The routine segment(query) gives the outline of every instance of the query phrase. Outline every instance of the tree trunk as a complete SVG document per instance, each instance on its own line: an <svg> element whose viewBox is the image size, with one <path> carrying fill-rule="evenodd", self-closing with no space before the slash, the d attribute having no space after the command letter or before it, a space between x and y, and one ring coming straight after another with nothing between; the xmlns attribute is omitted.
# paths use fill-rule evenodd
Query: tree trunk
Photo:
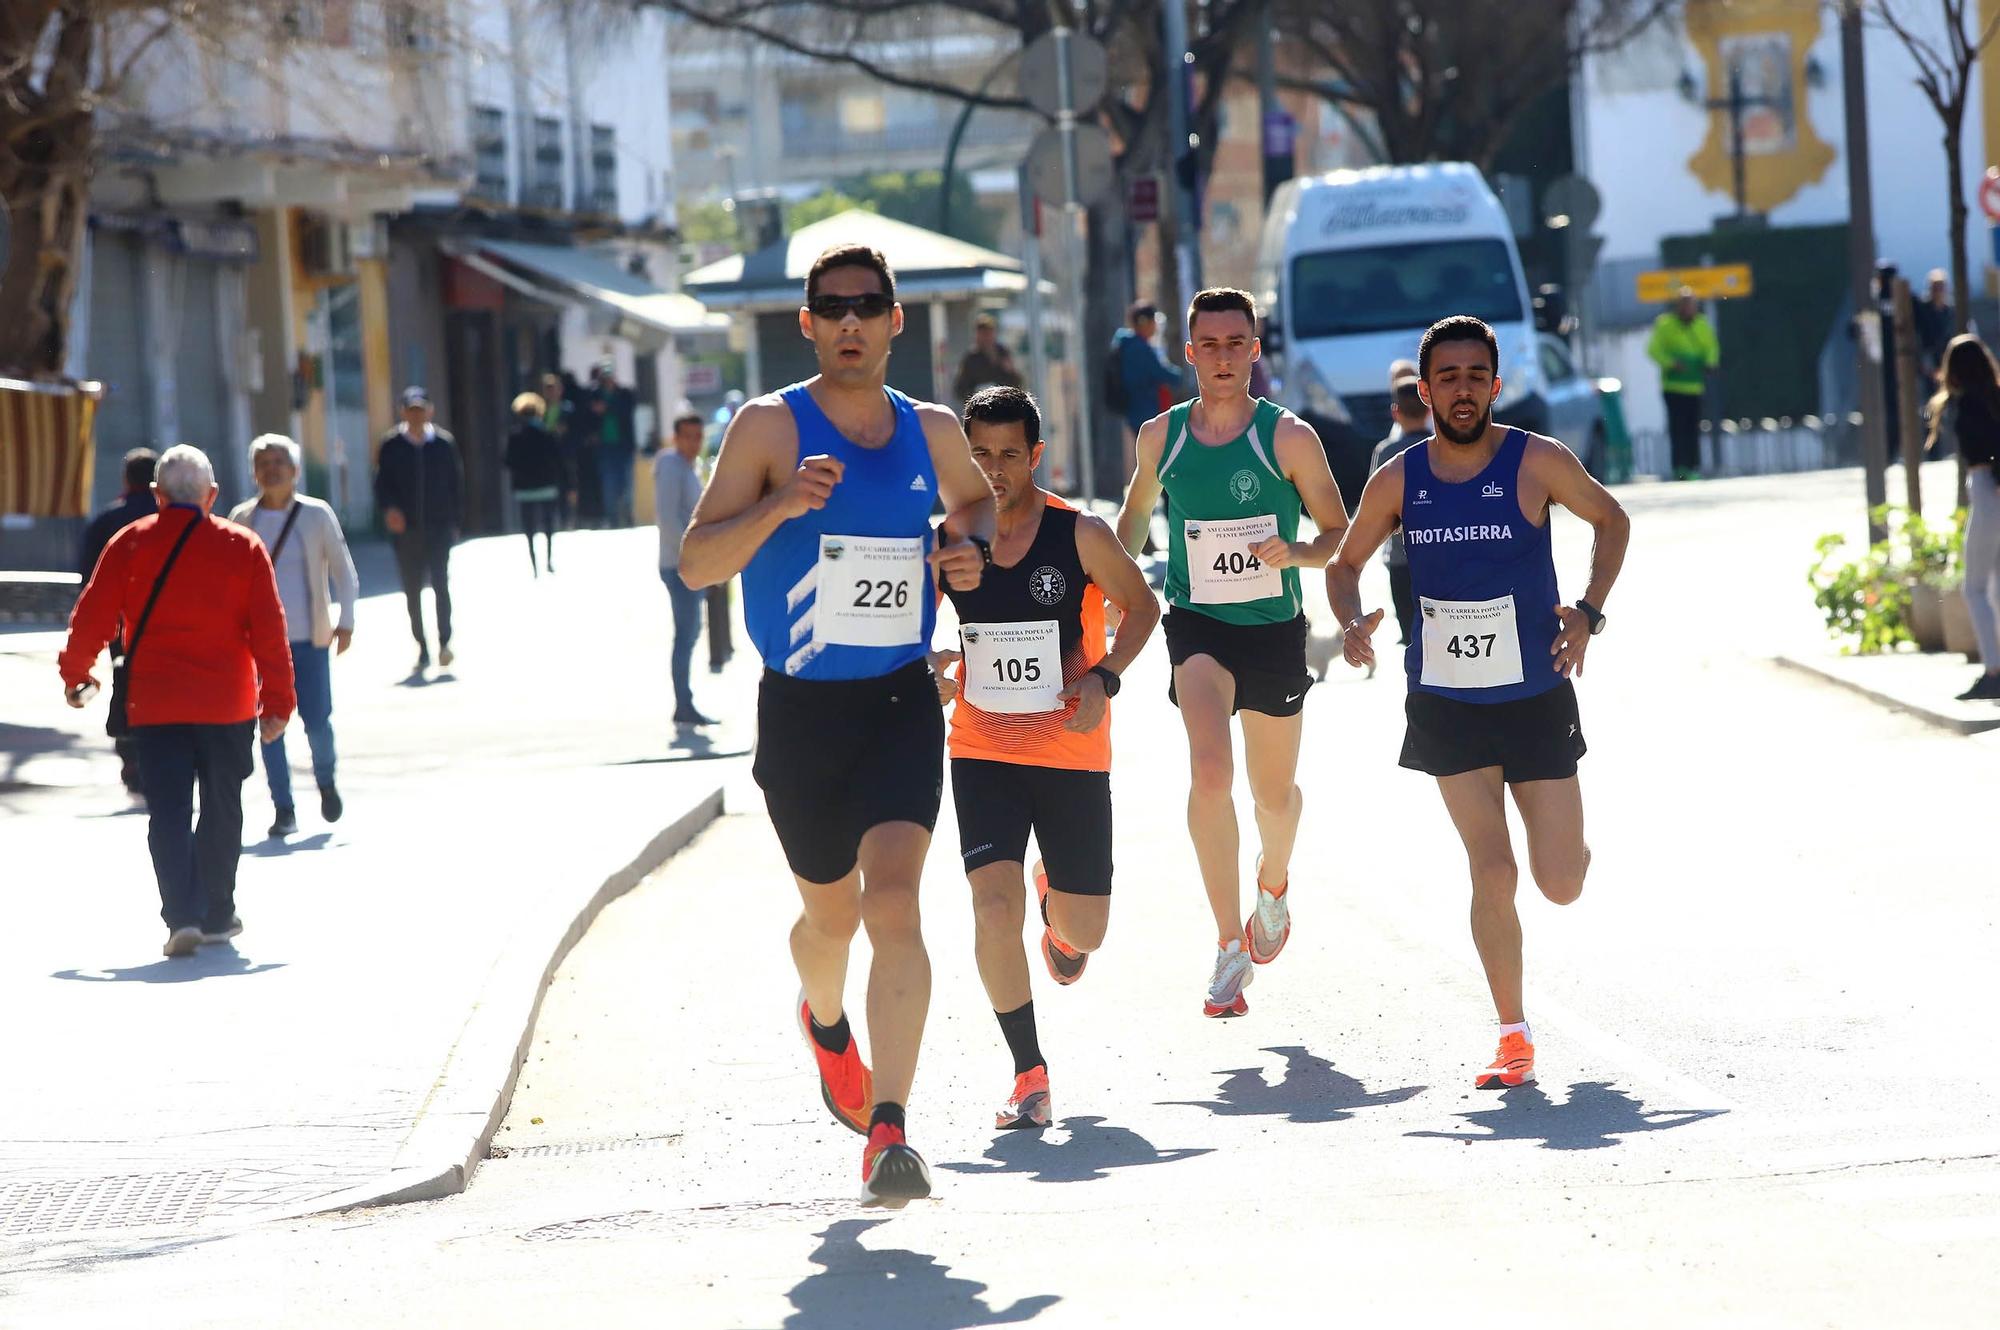
<svg viewBox="0 0 2000 1330"><path fill-rule="evenodd" d="M1954 335L1965 333L1968 327L1971 292L1969 285L1969 258L1966 240L1968 213L1962 161L1962 127L1963 105L1962 99L1945 121L1944 145L1947 158L1954 323Z"/></svg>
<svg viewBox="0 0 2000 1330"><path fill-rule="evenodd" d="M59 151L63 165L55 170L24 169L25 164L0 174L0 202L11 220L11 242L5 266L0 269L0 373L45 378L60 376L65 366L74 297L87 222L89 121L80 119L50 138L67 139Z"/></svg>

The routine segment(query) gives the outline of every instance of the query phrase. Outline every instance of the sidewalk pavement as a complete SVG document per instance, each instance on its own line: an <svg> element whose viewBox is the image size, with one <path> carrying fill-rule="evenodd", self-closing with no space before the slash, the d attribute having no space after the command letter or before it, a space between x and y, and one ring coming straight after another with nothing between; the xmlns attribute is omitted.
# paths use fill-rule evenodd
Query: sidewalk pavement
<svg viewBox="0 0 2000 1330"><path fill-rule="evenodd" d="M721 811L724 780L740 762L690 760L742 752L729 730L673 749L665 677L665 605L644 530L568 537L573 577L529 582L514 541L473 541L453 561L461 665L421 687L399 687L412 652L400 594L363 599L355 648L334 667L345 820L321 826L298 727L290 737L302 831L285 843L261 839L270 811L261 768L245 785L245 843L237 897L246 932L191 959L164 960L143 810L120 789L100 707L77 713L62 706L53 661L59 634L1 636L0 824L12 910L0 955L0 999L15 1016L9 1050L24 1082L0 1106L0 1238L46 1241L93 1229L213 1226L376 1201L441 1195L461 1188L504 1109L548 975L605 902L633 886ZM741 651L724 679L704 678L711 709L748 723L754 667ZM601 688L562 687L611 661Z"/></svg>
<svg viewBox="0 0 2000 1330"><path fill-rule="evenodd" d="M1818 651L1800 650L1782 653L1774 658L1778 664L1859 694L1892 710L1905 713L1938 728L1967 736L2000 729L2000 703L1989 701L1960 701L1955 696L1974 680L1979 668L1957 653L1894 652L1868 656L1842 655L1831 646Z"/></svg>

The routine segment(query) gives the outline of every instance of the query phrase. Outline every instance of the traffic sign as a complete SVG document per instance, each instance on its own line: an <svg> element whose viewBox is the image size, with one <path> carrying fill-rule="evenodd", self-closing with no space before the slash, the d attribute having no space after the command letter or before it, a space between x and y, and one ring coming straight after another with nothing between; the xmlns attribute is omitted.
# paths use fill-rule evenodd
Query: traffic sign
<svg viewBox="0 0 2000 1330"><path fill-rule="evenodd" d="M1989 167L1981 182L1978 193L1979 202L1983 212L1990 222L2000 223L2000 168Z"/></svg>
<svg viewBox="0 0 2000 1330"><path fill-rule="evenodd" d="M1158 221L1160 213L1160 181L1156 175L1146 174L1133 177L1129 182L1127 203L1129 220L1134 224L1150 224Z"/></svg>
<svg viewBox="0 0 2000 1330"><path fill-rule="evenodd" d="M1745 297L1754 293L1750 264L1738 264L1647 271L1639 274L1637 280L1637 299L1642 303L1662 303L1674 299L1682 286L1690 288L1696 298L1703 300Z"/></svg>
<svg viewBox="0 0 2000 1330"><path fill-rule="evenodd" d="M1023 98L1045 116L1054 119L1060 114L1060 86L1056 76L1058 64L1053 31L1036 38L1023 50L1018 67L1019 90ZM1072 89L1071 107L1080 116L1096 107L1108 90L1108 61L1104 45L1086 33L1072 32L1068 39Z"/></svg>
<svg viewBox="0 0 2000 1330"><path fill-rule="evenodd" d="M1080 124L1075 127L1078 167L1078 202L1088 205L1100 202L1117 184L1109 135L1096 124ZM1047 126L1032 141L1027 162L1029 181L1036 194L1046 201L1060 206L1065 198L1061 132L1057 126Z"/></svg>

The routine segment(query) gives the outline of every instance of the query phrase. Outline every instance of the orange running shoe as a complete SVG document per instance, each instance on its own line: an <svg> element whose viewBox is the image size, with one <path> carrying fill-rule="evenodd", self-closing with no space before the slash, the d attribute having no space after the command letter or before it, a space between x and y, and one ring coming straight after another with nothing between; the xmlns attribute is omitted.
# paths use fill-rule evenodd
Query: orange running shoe
<svg viewBox="0 0 2000 1330"><path fill-rule="evenodd" d="M1512 1032L1501 1036L1495 1061L1475 1078L1475 1089L1507 1089L1533 1083L1536 1079L1534 1067L1534 1046L1521 1032Z"/></svg>
<svg viewBox="0 0 2000 1330"><path fill-rule="evenodd" d="M1049 889L1046 872L1042 861L1038 859L1034 865L1032 876L1045 926L1040 948L1046 966L1054 982L1066 986L1079 980L1089 959L1088 953L1076 951L1058 938L1047 921L1047 900Z"/></svg>
<svg viewBox="0 0 2000 1330"><path fill-rule="evenodd" d="M995 1126L999 1129L1045 1128L1050 1125L1052 1115L1049 1082L1045 1066L1039 1065L1017 1076L1010 1099L996 1115Z"/></svg>
<svg viewBox="0 0 2000 1330"><path fill-rule="evenodd" d="M931 1178L925 1161L906 1141L902 1129L883 1123L872 1127L862 1161L863 1181L861 1204L865 1207L900 1209L913 1199L921 1199L930 1196Z"/></svg>
<svg viewBox="0 0 2000 1330"><path fill-rule="evenodd" d="M812 1037L810 1004L801 990L798 1000L799 1028L814 1059L820 1079L823 1100L837 1122L858 1134L866 1135L874 1101L871 1072L861 1059L856 1042L851 1034L845 1051L840 1054L829 1053Z"/></svg>

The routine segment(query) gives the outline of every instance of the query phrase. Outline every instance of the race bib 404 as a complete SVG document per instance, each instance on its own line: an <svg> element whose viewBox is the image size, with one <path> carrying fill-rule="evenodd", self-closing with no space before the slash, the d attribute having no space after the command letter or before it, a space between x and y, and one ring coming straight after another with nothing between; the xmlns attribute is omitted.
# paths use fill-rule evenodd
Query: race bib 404
<svg viewBox="0 0 2000 1330"><path fill-rule="evenodd" d="M886 538L822 535L816 573L816 597L813 621L813 640L816 645L899 646L918 643L922 638L925 538Z"/></svg>
<svg viewBox="0 0 2000 1330"><path fill-rule="evenodd" d="M1449 601L1420 597L1422 644L1421 685L1458 689L1477 689L1519 684L1524 678L1514 599L1511 595L1483 602Z"/></svg>
<svg viewBox="0 0 2000 1330"><path fill-rule="evenodd" d="M1193 604L1234 604L1282 596L1285 588L1280 570L1265 564L1249 552L1258 544L1278 534L1276 515L1266 514L1241 519L1209 521L1190 519L1184 521L1183 538Z"/></svg>

